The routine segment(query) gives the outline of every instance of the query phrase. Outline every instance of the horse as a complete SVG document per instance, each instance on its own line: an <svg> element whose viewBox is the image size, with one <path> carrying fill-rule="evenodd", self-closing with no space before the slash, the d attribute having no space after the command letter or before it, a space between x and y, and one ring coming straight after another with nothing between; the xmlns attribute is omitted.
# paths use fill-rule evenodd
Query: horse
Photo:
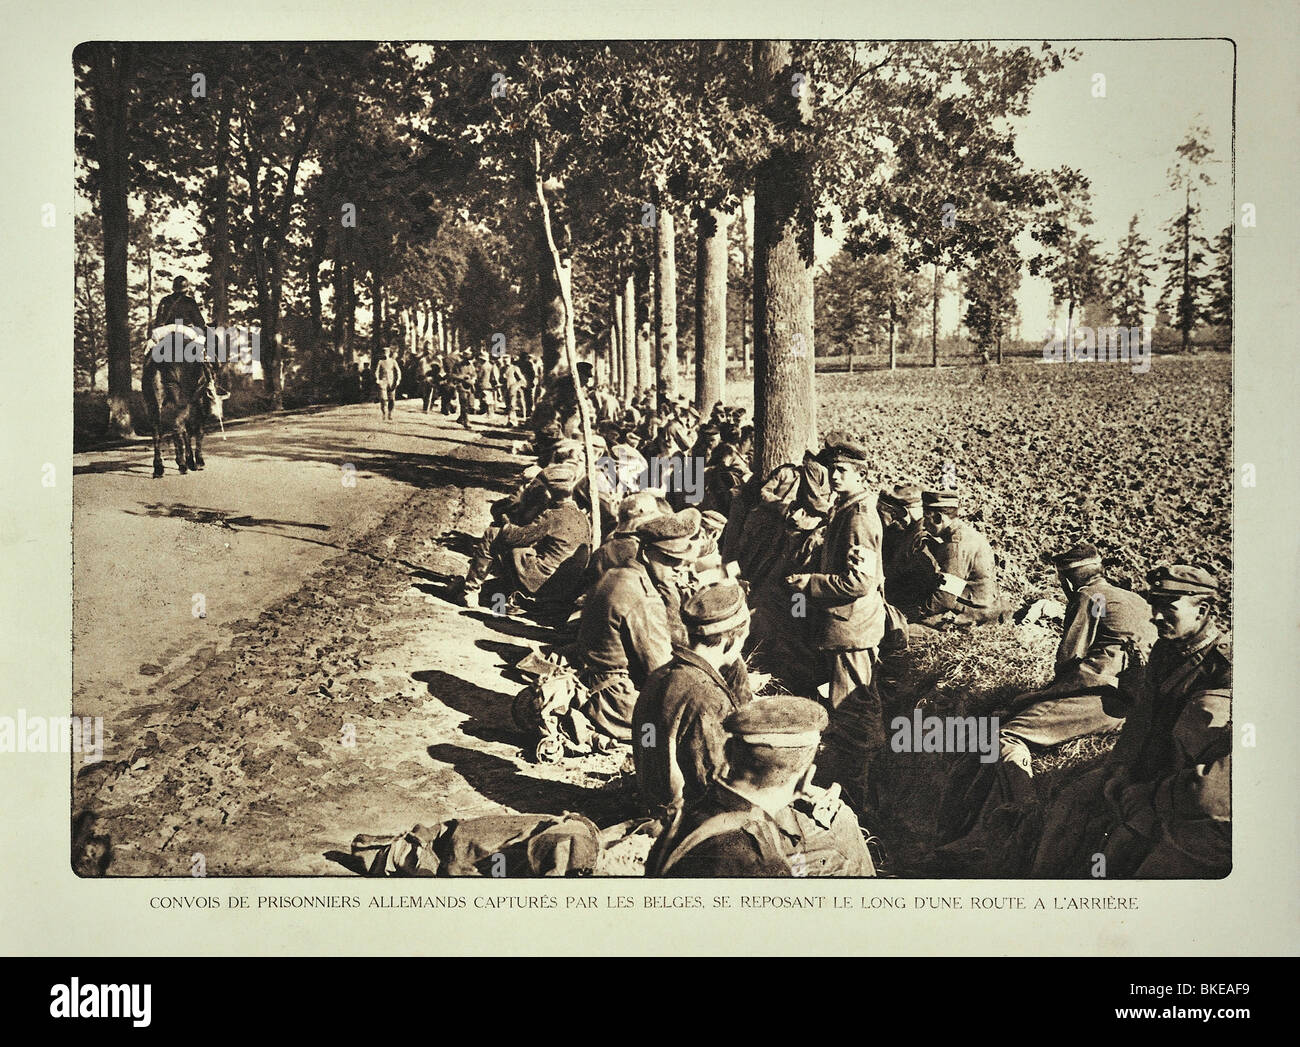
<svg viewBox="0 0 1300 1047"><path fill-rule="evenodd" d="M203 354L184 354L180 351L158 351L158 346L168 344L165 337L153 347L145 361L142 376L142 389L152 431L154 448L153 477L158 479L165 474L161 449L165 415L167 407L174 407L175 414L167 423L171 428L178 470L182 475L191 470L202 470L205 464L202 452L203 426L209 417L223 427L223 402L230 394L220 394L216 382L216 371ZM177 331L170 344L178 345L181 337ZM183 355L192 355L194 359L185 359Z"/></svg>

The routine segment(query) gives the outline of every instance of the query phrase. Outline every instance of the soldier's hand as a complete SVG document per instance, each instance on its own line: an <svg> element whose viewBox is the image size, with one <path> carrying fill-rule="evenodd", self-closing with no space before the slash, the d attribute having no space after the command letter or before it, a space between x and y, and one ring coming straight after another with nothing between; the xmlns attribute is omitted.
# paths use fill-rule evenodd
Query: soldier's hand
<svg viewBox="0 0 1300 1047"><path fill-rule="evenodd" d="M806 591L809 585L811 576L807 574L793 574L785 576L785 584L791 589L798 592L802 592Z"/></svg>

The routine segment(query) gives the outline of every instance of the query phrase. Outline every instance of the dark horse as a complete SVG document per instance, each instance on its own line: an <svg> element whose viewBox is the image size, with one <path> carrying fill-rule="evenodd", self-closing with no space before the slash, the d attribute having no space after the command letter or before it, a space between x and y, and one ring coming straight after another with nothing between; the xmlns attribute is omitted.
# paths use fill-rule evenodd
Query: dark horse
<svg viewBox="0 0 1300 1047"><path fill-rule="evenodd" d="M153 477L158 478L164 475L162 452L162 432L165 424L171 428L179 473L203 469L205 464L202 452L203 426L209 416L218 423L222 423L224 395L218 392L213 365L201 359L190 361L158 361L152 351L145 361L142 376L142 390L149 416L154 444Z"/></svg>

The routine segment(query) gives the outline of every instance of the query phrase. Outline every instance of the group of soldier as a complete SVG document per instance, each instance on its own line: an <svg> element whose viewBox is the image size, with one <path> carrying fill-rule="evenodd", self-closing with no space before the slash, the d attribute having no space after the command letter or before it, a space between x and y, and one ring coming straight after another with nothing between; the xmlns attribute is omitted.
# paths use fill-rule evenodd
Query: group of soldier
<svg viewBox="0 0 1300 1047"><path fill-rule="evenodd" d="M870 449L846 433L830 433L823 447L762 477L750 475L751 431L740 412L716 403L706 419L694 405L652 390L625 405L584 372L591 410L584 442L579 412L558 383L518 413L531 415L537 459L514 494L500 500L455 597L468 605L506 614L525 614L556 628L581 685L564 720L567 753L630 749L639 799L656 835L646 874L667 876L874 875L882 855L863 842L890 804L890 750L879 664L929 630L962 630L1009 619L989 542L963 515L959 491L901 484L877 490ZM1052 682L1014 700L1000 720L997 761L955 760L940 804L939 835L928 867L938 875L1217 877L1230 868L1231 644L1213 618L1219 583L1206 569L1183 564L1155 568L1142 595L1109 583L1097 548L1083 542L1054 556L1067 607ZM1120 739L1098 766L1041 804L1032 777L1033 750L1118 729ZM766 670L765 697L753 696L749 667ZM593 515L599 514L603 542L592 549ZM600 468L589 472L584 444L590 444Z"/></svg>

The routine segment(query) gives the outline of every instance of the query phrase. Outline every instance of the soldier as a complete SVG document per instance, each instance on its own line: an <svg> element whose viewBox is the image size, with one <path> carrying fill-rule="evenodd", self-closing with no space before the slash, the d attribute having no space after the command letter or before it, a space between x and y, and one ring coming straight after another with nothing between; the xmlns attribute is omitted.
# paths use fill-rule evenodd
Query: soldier
<svg viewBox="0 0 1300 1047"><path fill-rule="evenodd" d="M527 417L525 389L527 381L521 365L526 358L523 353L506 366L502 379L507 403L507 425L512 427L524 421Z"/></svg>
<svg viewBox="0 0 1300 1047"><path fill-rule="evenodd" d="M619 741L630 742L632 713L638 693L649 674L668 662L673 651L667 610L657 585L670 585L674 567L692 555L692 536L698 528L698 514L691 510L681 514L658 516L642 523L634 533L641 544L635 559L609 568L587 596L581 614L576 645L584 667L581 676L590 693L582 709L597 728Z"/></svg>
<svg viewBox="0 0 1300 1047"><path fill-rule="evenodd" d="M932 553L939 569L933 589L917 610L918 621L928 626L976 624L999 619L1004 612L992 550L984 536L959 516L957 492L948 490L932 491L922 493L925 526L931 540Z"/></svg>
<svg viewBox="0 0 1300 1047"><path fill-rule="evenodd" d="M1215 623L1211 604L1219 585L1211 573L1194 566L1172 564L1148 573L1148 598L1158 638L1151 652L1141 687L1119 739L1103 764L1061 791L1048 813L1033 869L1033 876L1095 876L1148 878L1218 878L1230 871L1231 638Z"/></svg>
<svg viewBox="0 0 1300 1047"><path fill-rule="evenodd" d="M580 472L572 462L550 464L538 474L537 481L544 496L541 510L534 518L490 526L480 541L461 587L462 601L469 607L479 607L479 592L490 571L496 567L507 586L536 597L541 601L560 598L562 594L554 590L577 580L572 576L586 567L585 547L589 550L591 535L590 522L572 500ZM582 563L568 566L576 559Z"/></svg>
<svg viewBox="0 0 1300 1047"><path fill-rule="evenodd" d="M1033 785L1030 746L1052 746L1090 734L1119 730L1128 708L1119 691L1121 674L1144 664L1155 638L1150 606L1138 595L1105 580L1100 553L1091 544L1081 543L1053 558L1068 602L1063 635L1057 651L1052 683L1014 699L1000 724L1000 753L996 765L980 765L971 761L960 763L950 782L940 818L940 838L950 838L974 829L970 836L944 848L951 855L988 844L986 830L993 812L1000 808L1003 829L1011 816L1021 820L1038 799ZM1021 854L1004 854L1002 864L1019 864ZM1024 870L1003 867L997 872L1019 874Z"/></svg>
<svg viewBox="0 0 1300 1047"><path fill-rule="evenodd" d="M721 673L740 659L750 620L743 588L732 580L710 584L686 599L681 607L690 645L674 647L671 662L651 673L634 707L632 738L637 781L643 803L653 816L668 821L675 809L700 797L722 766L725 737L721 723L750 696L734 694Z"/></svg>
<svg viewBox="0 0 1300 1047"><path fill-rule="evenodd" d="M188 278L179 275L174 278L172 293L164 297L159 304L153 327L164 327L178 323L194 328L201 332L206 332L206 325L199 307L191 293Z"/></svg>
<svg viewBox="0 0 1300 1047"><path fill-rule="evenodd" d="M589 592L612 567L625 566L636 559L640 551L640 541L636 534L637 529L649 519L672 514L666 499L654 492L646 491L630 494L619 503L618 521L615 529L603 543L593 556L588 568L584 590Z"/></svg>
<svg viewBox="0 0 1300 1047"><path fill-rule="evenodd" d="M391 347L386 347L383 358L377 363L374 374L381 410L381 417L391 421L397 387L401 383L402 372L395 358L395 350Z"/></svg>
<svg viewBox="0 0 1300 1047"><path fill-rule="evenodd" d="M475 395L475 389L479 382L478 371L473 360L466 356L457 367L455 384L460 412L459 422L464 428L469 429L471 425L469 416Z"/></svg>
<svg viewBox="0 0 1300 1047"><path fill-rule="evenodd" d="M878 502L883 526L882 560L885 579L886 601L909 619L916 617L916 611L930 592L934 578L938 572L937 564L928 549L923 513L922 490L914 485L899 485L881 491Z"/></svg>
<svg viewBox="0 0 1300 1047"><path fill-rule="evenodd" d="M725 771L712 782L701 797L681 810L653 846L646 863L646 876L689 877L785 877L793 872L786 855L787 845L777 818L812 779L818 744L827 723L827 713L815 702L795 697L755 699L729 715L723 723Z"/></svg>
<svg viewBox="0 0 1300 1047"><path fill-rule="evenodd" d="M877 765L886 741L880 698L874 682L874 665L885 626L882 561L882 530L875 497L867 486L867 448L841 434L832 434L826 444L831 490L836 500L827 526L816 573L792 573L785 578L789 590L807 595L812 645L821 653L821 679L828 681L825 703L832 712L833 728L825 770L850 790L852 800L859 811L877 806L872 766Z"/></svg>

